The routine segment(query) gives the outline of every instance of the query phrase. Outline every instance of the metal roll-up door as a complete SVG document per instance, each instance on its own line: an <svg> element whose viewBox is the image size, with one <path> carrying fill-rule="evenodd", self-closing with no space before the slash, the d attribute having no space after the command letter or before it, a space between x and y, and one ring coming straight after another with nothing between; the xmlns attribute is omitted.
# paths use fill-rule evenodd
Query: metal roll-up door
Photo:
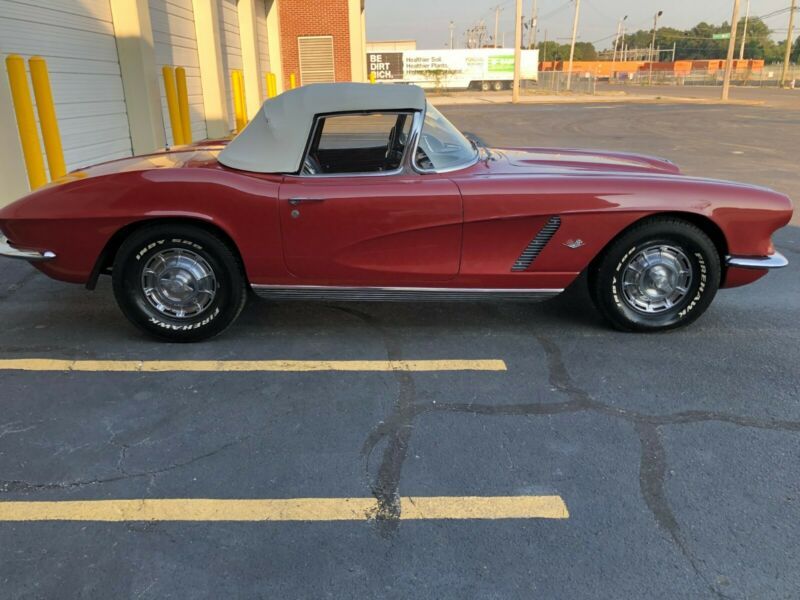
<svg viewBox="0 0 800 600"><path fill-rule="evenodd" d="M196 32L192 0L149 0L149 4L156 59L159 69L165 65L185 68L186 75L190 117L193 142L207 138L206 121ZM167 142L170 146L174 143L166 100L163 79L160 78L161 96Z"/></svg>
<svg viewBox="0 0 800 600"><path fill-rule="evenodd" d="M69 170L132 155L132 144L109 0L55 0L36 4L0 0L0 54L20 54L27 59L33 55L43 56L47 61L66 165Z"/></svg>
<svg viewBox="0 0 800 600"><path fill-rule="evenodd" d="M262 87L265 85L265 74L271 71L270 64L267 25L267 10L265 0L258 0L256 4L257 36L259 64ZM265 97L264 92L261 97Z"/></svg>
<svg viewBox="0 0 800 600"><path fill-rule="evenodd" d="M219 7L220 33L222 49L223 70L225 74L225 81L229 120L231 131L236 128L232 91L231 73L235 70L243 70L243 65L239 24L237 0L218 0L220 3Z"/></svg>
<svg viewBox="0 0 800 600"><path fill-rule="evenodd" d="M305 85L313 83L324 83L335 82L333 36L307 36L298 38L298 43L300 70L301 84Z"/></svg>

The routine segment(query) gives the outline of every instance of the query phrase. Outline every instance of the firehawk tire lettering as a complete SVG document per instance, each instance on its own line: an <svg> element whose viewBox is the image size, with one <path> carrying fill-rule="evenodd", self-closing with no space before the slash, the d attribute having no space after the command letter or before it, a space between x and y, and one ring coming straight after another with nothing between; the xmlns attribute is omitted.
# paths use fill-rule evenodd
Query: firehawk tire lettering
<svg viewBox="0 0 800 600"><path fill-rule="evenodd" d="M112 275L115 296L122 311L132 323L150 335L169 341L180 342L191 342L203 340L219 334L232 324L241 312L246 301L248 286L242 265L235 250L213 233L197 226L166 223L147 227L134 232L121 246L115 258ZM160 305L151 303L153 288L143 289L144 284L153 285L143 279L142 274L156 252L165 253L181 249L195 253L210 265L216 284L215 292L206 309L193 316L165 315ZM186 302L192 302L190 295ZM194 281L190 277L189 286Z"/></svg>
<svg viewBox="0 0 800 600"><path fill-rule="evenodd" d="M675 218L652 218L635 225L607 247L589 272L590 295L598 309L616 328L627 331L653 332L669 329L690 323L697 318L706 310L717 291L721 277L720 255L713 243L705 233L693 224ZM673 306L656 312L647 311L629 304L622 294L622 280L623 272L634 255L647 248L659 244L671 245L682 250L692 266L693 277L687 294Z"/></svg>

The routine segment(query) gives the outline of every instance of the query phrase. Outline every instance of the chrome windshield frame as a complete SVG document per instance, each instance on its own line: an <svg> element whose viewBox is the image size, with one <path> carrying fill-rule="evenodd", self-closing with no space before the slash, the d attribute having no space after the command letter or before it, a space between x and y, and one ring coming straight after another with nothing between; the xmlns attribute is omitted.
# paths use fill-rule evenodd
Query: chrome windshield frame
<svg viewBox="0 0 800 600"><path fill-rule="evenodd" d="M476 147L475 156L471 160L461 164L449 167L438 169L426 169L418 165L416 159L417 152L428 107L430 105L427 101L424 111L415 113L412 129L414 139L409 147L411 151L409 154L409 163L411 168L419 174L431 174L448 173L466 169L478 163L480 159L480 153Z"/></svg>

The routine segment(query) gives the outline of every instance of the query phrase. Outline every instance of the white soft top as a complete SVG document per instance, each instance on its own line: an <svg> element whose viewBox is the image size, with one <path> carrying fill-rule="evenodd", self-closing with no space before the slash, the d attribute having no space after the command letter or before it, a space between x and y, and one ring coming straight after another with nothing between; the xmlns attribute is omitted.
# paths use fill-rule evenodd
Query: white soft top
<svg viewBox="0 0 800 600"><path fill-rule="evenodd" d="M312 84L288 91L264 103L257 114L237 137L232 140L219 154L218 159L221 164L234 169L263 173L292 173L299 172L315 116L321 114L354 111L424 110L426 101L422 88L412 85L384 85L353 83L334 83L330 84Z"/></svg>

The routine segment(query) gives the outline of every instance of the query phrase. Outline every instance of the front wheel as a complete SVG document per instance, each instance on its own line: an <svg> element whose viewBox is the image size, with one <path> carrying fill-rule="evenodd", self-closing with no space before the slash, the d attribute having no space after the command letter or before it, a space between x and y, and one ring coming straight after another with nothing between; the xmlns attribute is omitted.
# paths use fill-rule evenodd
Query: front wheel
<svg viewBox="0 0 800 600"><path fill-rule="evenodd" d="M199 227L163 224L140 229L131 235L122 245L117 253L112 271L114 294L123 313L132 323L147 333L161 339L176 342L192 342L207 339L220 333L233 323L243 309L247 296L247 284L241 263L230 247L215 235Z"/></svg>
<svg viewBox="0 0 800 600"><path fill-rule="evenodd" d="M661 331L689 324L696 319L708 308L719 287L721 274L720 258L715 245L703 231L691 224L682 220L662 218L653 219L633 227L607 248L589 274L590 295L598 309L612 325L621 330L645 332Z"/></svg>

